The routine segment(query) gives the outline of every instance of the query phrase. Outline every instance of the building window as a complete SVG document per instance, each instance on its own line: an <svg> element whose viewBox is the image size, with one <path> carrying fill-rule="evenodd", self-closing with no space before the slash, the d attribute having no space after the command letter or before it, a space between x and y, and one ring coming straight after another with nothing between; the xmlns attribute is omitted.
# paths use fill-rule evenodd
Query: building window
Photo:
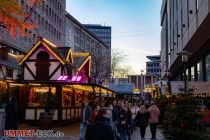
<svg viewBox="0 0 210 140"><path fill-rule="evenodd" d="M26 5L26 10L25 8L27 14L29 11L29 7L30 6Z"/></svg>
<svg viewBox="0 0 210 140"><path fill-rule="evenodd" d="M48 5L46 5L46 14L48 17Z"/></svg>
<svg viewBox="0 0 210 140"><path fill-rule="evenodd" d="M38 15L38 22L40 25L40 15Z"/></svg>
<svg viewBox="0 0 210 140"><path fill-rule="evenodd" d="M50 33L51 26L49 22L48 30Z"/></svg>
<svg viewBox="0 0 210 140"><path fill-rule="evenodd" d="M48 22L46 20L45 24L45 28L47 31Z"/></svg>
<svg viewBox="0 0 210 140"><path fill-rule="evenodd" d="M44 1L42 1L42 11L44 11L45 5Z"/></svg>
<svg viewBox="0 0 210 140"><path fill-rule="evenodd" d="M54 17L54 12L52 10L52 20Z"/></svg>
<svg viewBox="0 0 210 140"><path fill-rule="evenodd" d="M61 18L59 24L61 27Z"/></svg>
<svg viewBox="0 0 210 140"><path fill-rule="evenodd" d="M44 99L46 99L49 92L49 87L45 86L41 86L43 87L29 87L28 98L28 107L45 107L46 105L46 100ZM58 98L56 94L56 87L51 87L51 96L50 96L53 101L55 107L57 105L57 101L56 99Z"/></svg>
<svg viewBox="0 0 210 140"><path fill-rule="evenodd" d="M37 14L38 13L34 12L34 17L35 23L37 20Z"/></svg>
<svg viewBox="0 0 210 140"><path fill-rule="evenodd" d="M9 77L13 78L13 69L12 68L8 68L7 66L6 71L6 76Z"/></svg>
<svg viewBox="0 0 210 140"><path fill-rule="evenodd" d="M202 80L201 77L201 63L200 60L197 64L197 81L201 81Z"/></svg>
<svg viewBox="0 0 210 140"><path fill-rule="evenodd" d="M191 81L195 81L195 67L193 65L191 68L191 75L190 78L191 76Z"/></svg>
<svg viewBox="0 0 210 140"><path fill-rule="evenodd" d="M196 11L198 11L199 7L199 0L196 0Z"/></svg>
<svg viewBox="0 0 210 140"><path fill-rule="evenodd" d="M209 53L206 57L205 62L206 62L205 66L206 72L206 81L210 81L210 55Z"/></svg>
<svg viewBox="0 0 210 140"><path fill-rule="evenodd" d="M33 34L33 42L36 42L36 34Z"/></svg>
<svg viewBox="0 0 210 140"><path fill-rule="evenodd" d="M51 18L51 8L49 8L49 15Z"/></svg>
<svg viewBox="0 0 210 140"><path fill-rule="evenodd" d="M21 2L21 6L23 10L24 8L24 1L22 0Z"/></svg>

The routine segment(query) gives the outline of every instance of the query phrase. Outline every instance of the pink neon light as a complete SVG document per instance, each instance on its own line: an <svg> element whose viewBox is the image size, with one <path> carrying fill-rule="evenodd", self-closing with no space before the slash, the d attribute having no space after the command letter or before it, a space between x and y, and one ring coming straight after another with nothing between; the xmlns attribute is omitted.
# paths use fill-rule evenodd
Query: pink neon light
<svg viewBox="0 0 210 140"><path fill-rule="evenodd" d="M82 77L83 76L78 76L76 80L77 82L80 81L81 81Z"/></svg>
<svg viewBox="0 0 210 140"><path fill-rule="evenodd" d="M56 80L62 80L63 76L58 76L60 77Z"/></svg>
<svg viewBox="0 0 210 140"><path fill-rule="evenodd" d="M76 81L77 76L73 76L71 80L72 81Z"/></svg>
<svg viewBox="0 0 210 140"><path fill-rule="evenodd" d="M69 76L63 76L62 80L66 80L68 77Z"/></svg>

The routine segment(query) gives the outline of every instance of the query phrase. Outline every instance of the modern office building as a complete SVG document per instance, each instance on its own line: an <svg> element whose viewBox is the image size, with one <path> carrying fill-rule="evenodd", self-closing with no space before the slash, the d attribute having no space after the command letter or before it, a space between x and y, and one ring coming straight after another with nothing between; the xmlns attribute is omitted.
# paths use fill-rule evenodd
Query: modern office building
<svg viewBox="0 0 210 140"><path fill-rule="evenodd" d="M150 60L146 62L146 75L154 75L158 77L159 79L160 77L161 72L160 61L160 55L152 55L148 56L145 56Z"/></svg>
<svg viewBox="0 0 210 140"><path fill-rule="evenodd" d="M73 48L72 49L72 51L77 52L87 52L91 54L92 58L92 72L91 77L96 80L94 81L99 84L105 83L104 82L104 80L109 79L111 74L111 49L112 48L107 45L91 32L86 28L77 20L71 15L67 12L66 13L66 33L65 46Z"/></svg>
<svg viewBox="0 0 210 140"><path fill-rule="evenodd" d="M170 70L171 76L171 80L182 80L184 71L188 77L188 80L193 81L210 81L210 30L210 0L162 0L161 17L161 24L162 28L161 35L161 75L162 77L166 76L166 71ZM176 54L186 50L188 53L188 61L186 65L187 66L186 71L184 69L184 64L182 61L182 56Z"/></svg>
<svg viewBox="0 0 210 140"><path fill-rule="evenodd" d="M111 47L111 26L104 26L96 24L84 24L82 25L94 34L102 41L107 45Z"/></svg>

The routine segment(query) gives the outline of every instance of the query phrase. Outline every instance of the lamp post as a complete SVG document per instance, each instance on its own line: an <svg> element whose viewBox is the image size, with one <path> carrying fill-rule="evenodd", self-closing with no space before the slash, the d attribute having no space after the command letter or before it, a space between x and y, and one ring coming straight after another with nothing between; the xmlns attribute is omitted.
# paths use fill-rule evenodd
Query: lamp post
<svg viewBox="0 0 210 140"><path fill-rule="evenodd" d="M191 54L186 51L182 51L182 52L176 54L183 56L182 57L182 62L184 66L184 76L183 74L184 78L183 76L184 86L184 90L185 98L186 100L187 92L187 80L186 73L188 58L188 54Z"/></svg>
<svg viewBox="0 0 210 140"><path fill-rule="evenodd" d="M183 78L184 82L184 87L185 99L187 95L187 79L186 72L187 66L186 68L188 60L188 55L187 51L183 51L182 54L182 61L184 65L184 80Z"/></svg>

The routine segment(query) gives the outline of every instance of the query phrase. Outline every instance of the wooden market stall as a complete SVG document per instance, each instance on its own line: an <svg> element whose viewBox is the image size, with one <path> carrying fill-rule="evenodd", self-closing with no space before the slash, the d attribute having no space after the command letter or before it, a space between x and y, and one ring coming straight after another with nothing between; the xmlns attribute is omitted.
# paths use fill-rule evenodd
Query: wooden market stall
<svg viewBox="0 0 210 140"><path fill-rule="evenodd" d="M50 109L53 116L52 120L58 124L61 124L77 120L81 118L82 99L88 98L92 101L97 97L101 102L102 97L111 97L115 96L115 92L107 88L103 87L99 85L91 84L91 77L90 73L91 67L91 55L88 53L73 53L69 47L58 47L53 44L47 40L42 37L28 52L19 62L20 67L22 67L23 71L23 80L16 81L12 81L8 83L7 93L10 95L15 95L18 99L18 108L20 109L20 113L22 122L37 123L40 117L40 113Z"/></svg>
<svg viewBox="0 0 210 140"><path fill-rule="evenodd" d="M22 121L32 123L36 123L39 119L41 112L45 112L45 108L47 104L52 104L53 121L57 123L62 124L77 120L81 118L81 114L82 102L84 98L93 99L97 96L100 97L104 96L111 97L115 97L115 92L99 85L83 83L79 83L57 82L38 82L25 81L21 82L9 82L9 92L18 97L18 104L22 111Z"/></svg>

